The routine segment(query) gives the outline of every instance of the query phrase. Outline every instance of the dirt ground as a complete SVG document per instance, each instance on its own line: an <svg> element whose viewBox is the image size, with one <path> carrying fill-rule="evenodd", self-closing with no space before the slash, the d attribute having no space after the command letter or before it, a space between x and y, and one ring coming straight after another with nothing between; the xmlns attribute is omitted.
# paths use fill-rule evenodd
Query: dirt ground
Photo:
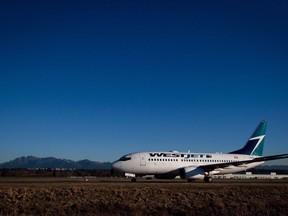
<svg viewBox="0 0 288 216"><path fill-rule="evenodd" d="M163 180L153 181L142 180L135 183L132 183L125 179L88 179L86 182L85 179L51 178L0 178L0 215L115 215L164 215L267 215L287 215L288 209L288 180L216 180L211 184L199 182L191 183L181 180Z"/></svg>

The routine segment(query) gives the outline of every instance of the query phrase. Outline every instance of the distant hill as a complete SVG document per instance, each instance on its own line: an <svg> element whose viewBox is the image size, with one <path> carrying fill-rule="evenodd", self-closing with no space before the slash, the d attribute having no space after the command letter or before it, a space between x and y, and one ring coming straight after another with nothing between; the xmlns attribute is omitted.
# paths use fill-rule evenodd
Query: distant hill
<svg viewBox="0 0 288 216"><path fill-rule="evenodd" d="M52 157L41 158L32 156L26 156L28 157L23 156L7 162L0 164L0 168L4 168L13 169L22 168L39 169L44 168L57 169L55 168L64 169L111 169L111 163L109 162L102 162L92 161L87 159L78 161L75 161L67 159L60 159ZM257 171L258 170L263 170L261 171L267 170L267 172L277 170L287 171L288 170L288 166L282 165L276 165L268 166L270 165L266 165L262 166L259 166L254 168L253 170Z"/></svg>
<svg viewBox="0 0 288 216"><path fill-rule="evenodd" d="M272 170L288 170L288 166L286 165L265 165L261 166L255 167L255 169Z"/></svg>
<svg viewBox="0 0 288 216"><path fill-rule="evenodd" d="M91 161L86 159L86 160L75 161L66 159L60 159L52 157L40 158L32 156L23 157L25 156L0 164L0 168L7 168L11 169L18 168L29 168L33 169L40 168L49 168L54 169L58 168L65 169L110 169L111 167L111 163L107 162L101 162Z"/></svg>

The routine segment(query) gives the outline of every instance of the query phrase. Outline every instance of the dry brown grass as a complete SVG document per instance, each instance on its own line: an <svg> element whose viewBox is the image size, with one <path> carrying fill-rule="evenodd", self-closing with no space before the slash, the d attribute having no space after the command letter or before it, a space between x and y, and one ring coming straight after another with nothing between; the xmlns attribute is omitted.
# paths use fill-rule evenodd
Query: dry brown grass
<svg viewBox="0 0 288 216"><path fill-rule="evenodd" d="M288 181L281 181L277 180L271 181L248 180L236 181L231 180L221 181L219 180L214 183L208 184L198 182L194 183L187 183L184 181L143 181L131 183L126 180L89 179L88 183L81 179L62 179L52 178L50 179L0 178L0 215L134 215L138 216L147 215L257 215L287 215L288 209Z"/></svg>

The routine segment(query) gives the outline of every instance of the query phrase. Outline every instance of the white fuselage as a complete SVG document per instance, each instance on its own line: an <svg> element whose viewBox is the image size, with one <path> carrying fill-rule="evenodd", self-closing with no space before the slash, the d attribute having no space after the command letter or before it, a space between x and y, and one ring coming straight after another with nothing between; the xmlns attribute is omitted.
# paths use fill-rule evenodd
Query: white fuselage
<svg viewBox="0 0 288 216"><path fill-rule="evenodd" d="M233 162L251 160L255 158L255 156L238 154L204 153L177 152L176 152L142 152L138 153L134 153L123 156L121 159L113 163L113 168L117 170L125 173L129 173L137 175L155 175L168 174L179 175L181 169L188 167L199 167L204 165L213 164L217 164ZM213 171L213 174L217 175L222 174L226 174L238 172L249 169L264 163L265 162L256 162L254 163L244 164L237 166L230 165L224 168L220 168ZM195 179L203 177L196 176L195 175Z"/></svg>

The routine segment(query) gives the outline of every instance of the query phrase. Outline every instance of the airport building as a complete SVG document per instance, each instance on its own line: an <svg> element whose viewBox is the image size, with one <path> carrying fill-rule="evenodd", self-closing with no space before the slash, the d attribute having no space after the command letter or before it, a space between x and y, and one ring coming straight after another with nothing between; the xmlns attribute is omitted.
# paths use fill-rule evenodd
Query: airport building
<svg viewBox="0 0 288 216"><path fill-rule="evenodd" d="M252 174L252 172L247 172L244 174L233 174L219 175L215 175L214 178L227 179L283 179L287 178L288 180L288 175L278 174L274 173L276 172L272 172L269 174Z"/></svg>

